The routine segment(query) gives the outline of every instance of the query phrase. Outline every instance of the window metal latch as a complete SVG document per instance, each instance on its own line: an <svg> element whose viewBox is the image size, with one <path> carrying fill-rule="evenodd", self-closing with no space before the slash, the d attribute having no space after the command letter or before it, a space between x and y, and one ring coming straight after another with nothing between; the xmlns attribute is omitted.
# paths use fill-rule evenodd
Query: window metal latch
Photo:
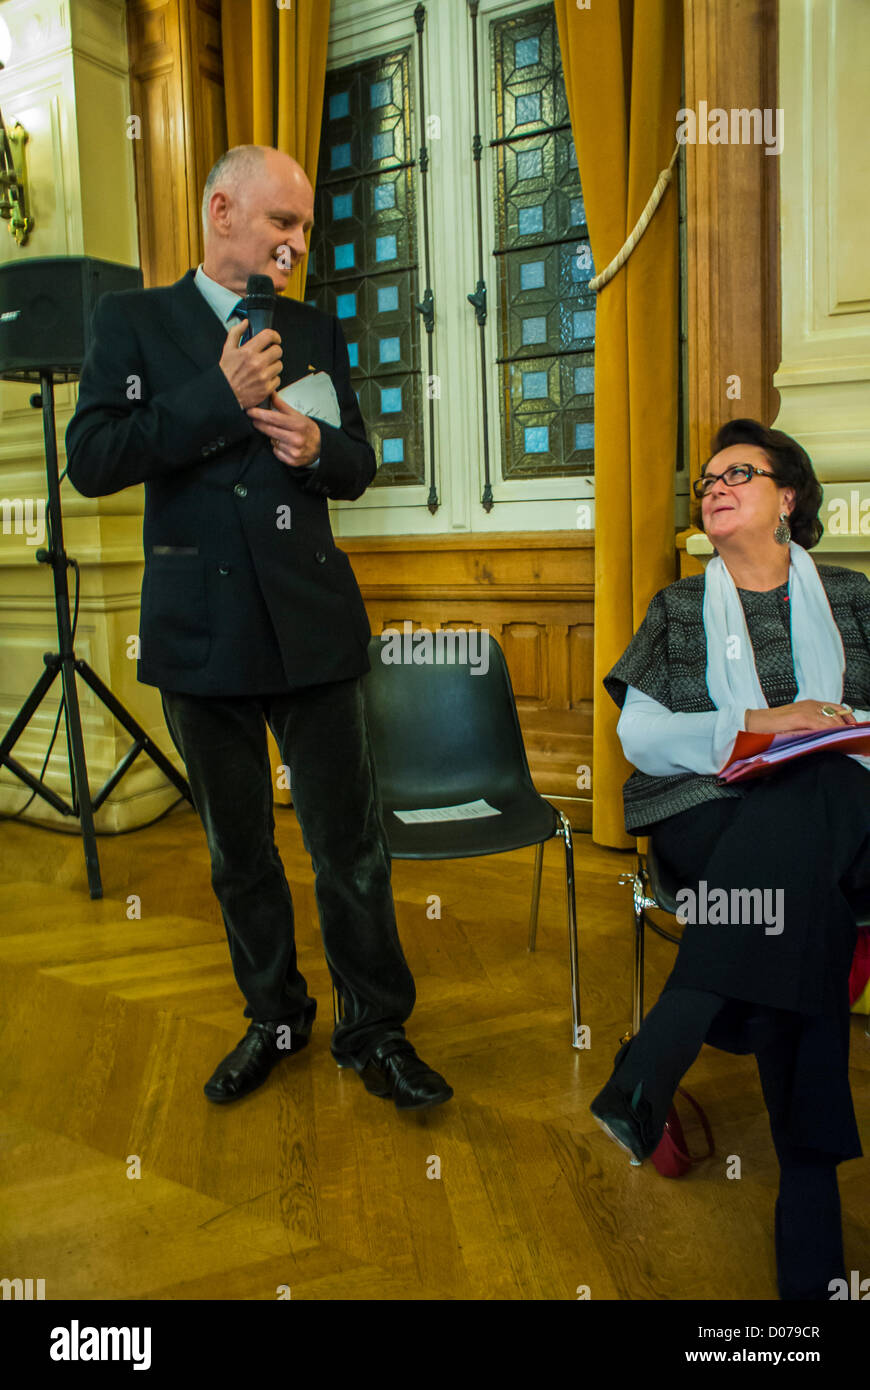
<svg viewBox="0 0 870 1390"><path fill-rule="evenodd" d="M475 293L467 295L467 299L475 307L477 323L481 326L485 325L487 313L486 304L486 288L485 281L479 279Z"/></svg>
<svg viewBox="0 0 870 1390"><path fill-rule="evenodd" d="M415 308L421 313L427 332L432 334L434 326L434 296L431 288L427 287L422 301L415 304Z"/></svg>

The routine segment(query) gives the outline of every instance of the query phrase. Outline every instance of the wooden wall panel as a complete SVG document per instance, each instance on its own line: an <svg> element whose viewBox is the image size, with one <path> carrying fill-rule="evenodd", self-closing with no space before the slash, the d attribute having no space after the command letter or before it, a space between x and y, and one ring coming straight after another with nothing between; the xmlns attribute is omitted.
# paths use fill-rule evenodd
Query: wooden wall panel
<svg viewBox="0 0 870 1390"><path fill-rule="evenodd" d="M190 92L187 147L190 264L198 264L202 257L201 197L206 178L215 161L227 148L227 134L221 46L220 0L209 3L204 0L184 0L187 17L187 33L185 83Z"/></svg>
<svg viewBox="0 0 870 1390"><path fill-rule="evenodd" d="M502 628L501 642L511 675L514 692L517 699L538 706L546 704L549 694L549 666L547 649L549 632L546 623L513 622L504 624Z"/></svg>
<svg viewBox="0 0 870 1390"><path fill-rule="evenodd" d="M589 610L582 620L569 628L567 634L569 654L566 665L568 676L568 707L579 707L583 701L591 701L593 692L593 616L590 603Z"/></svg>
<svg viewBox="0 0 870 1390"><path fill-rule="evenodd" d="M174 283L182 272L182 248L187 246L187 202L184 181L176 176L179 166L184 167L182 134L177 117L179 96L177 75L169 65L150 72L140 84L135 109L142 119L143 138L136 142L137 199L139 219L140 257L146 286ZM158 131L164 132L163 138L155 138Z"/></svg>
<svg viewBox="0 0 870 1390"><path fill-rule="evenodd" d="M135 149L141 262L146 286L171 284L202 259L200 210L202 191L209 169L227 146L220 36L220 5L202 0L129 0L127 11L131 80L131 111L142 119L141 138L134 142Z"/></svg>
<svg viewBox="0 0 870 1390"><path fill-rule="evenodd" d="M578 768L591 769L592 721L592 643L594 556L592 533L575 531L435 537L341 538L340 545L348 554L365 600L373 634L410 622L414 628L477 627L489 630L505 652L532 774L537 789L566 813L575 829L591 829L590 780L578 790Z"/></svg>

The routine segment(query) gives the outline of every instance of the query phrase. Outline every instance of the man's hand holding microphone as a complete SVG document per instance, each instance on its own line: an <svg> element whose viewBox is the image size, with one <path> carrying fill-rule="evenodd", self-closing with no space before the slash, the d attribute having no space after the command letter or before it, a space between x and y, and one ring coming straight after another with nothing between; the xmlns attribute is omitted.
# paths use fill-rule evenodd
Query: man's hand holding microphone
<svg viewBox="0 0 870 1390"><path fill-rule="evenodd" d="M276 458L291 467L304 467L320 456L322 435L316 421L283 402L276 394L282 371L282 351L280 335L270 326L274 310L274 287L268 276L251 276L248 282L246 307L251 319L244 319L229 330L219 364L241 407L246 410L255 427L270 438ZM240 342L250 323L256 331L245 345Z"/></svg>

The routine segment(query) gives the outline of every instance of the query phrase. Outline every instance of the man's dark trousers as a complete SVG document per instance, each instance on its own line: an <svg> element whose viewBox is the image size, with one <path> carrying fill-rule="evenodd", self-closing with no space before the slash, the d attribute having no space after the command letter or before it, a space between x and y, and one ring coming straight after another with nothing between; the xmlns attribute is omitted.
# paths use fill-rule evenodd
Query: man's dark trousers
<svg viewBox="0 0 870 1390"><path fill-rule="evenodd" d="M404 1036L403 1024L415 1007L415 986L398 938L391 884L391 864L367 732L360 676L285 693L216 698L161 690L166 725L186 765L194 802L204 827L211 857L212 883L222 909L236 981L247 1002L245 1015L256 1021L281 1020L293 1030L309 1032L318 1008L297 965L292 897L274 839L273 780L278 770L270 767L266 737L267 720L288 771L293 803L315 874L315 890L327 962L345 1009L331 1040L334 1054L350 1055L358 1069L367 1062L374 1047L387 1038Z"/></svg>

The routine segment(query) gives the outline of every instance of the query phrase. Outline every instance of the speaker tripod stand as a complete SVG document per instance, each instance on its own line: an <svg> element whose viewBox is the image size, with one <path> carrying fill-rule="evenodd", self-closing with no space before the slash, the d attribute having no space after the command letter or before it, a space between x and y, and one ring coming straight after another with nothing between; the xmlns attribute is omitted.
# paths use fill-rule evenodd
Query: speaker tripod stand
<svg viewBox="0 0 870 1390"><path fill-rule="evenodd" d="M48 491L48 548L37 550L35 560L52 565L59 651L44 654L45 669L0 743L0 767L7 766L15 776L62 815L76 817L80 823L90 895L92 899L102 898L102 885L93 817L141 752L145 753L192 805L189 785L140 725L85 661L75 656L66 569L72 564L64 549L54 403L54 372L40 371L40 392L30 397L31 406L42 409ZM59 675L61 679L72 801L72 805L13 758L10 752ZM87 684L99 700L135 740L95 797L90 796L76 676ZM5 379L33 381L33 374L3 372Z"/></svg>

